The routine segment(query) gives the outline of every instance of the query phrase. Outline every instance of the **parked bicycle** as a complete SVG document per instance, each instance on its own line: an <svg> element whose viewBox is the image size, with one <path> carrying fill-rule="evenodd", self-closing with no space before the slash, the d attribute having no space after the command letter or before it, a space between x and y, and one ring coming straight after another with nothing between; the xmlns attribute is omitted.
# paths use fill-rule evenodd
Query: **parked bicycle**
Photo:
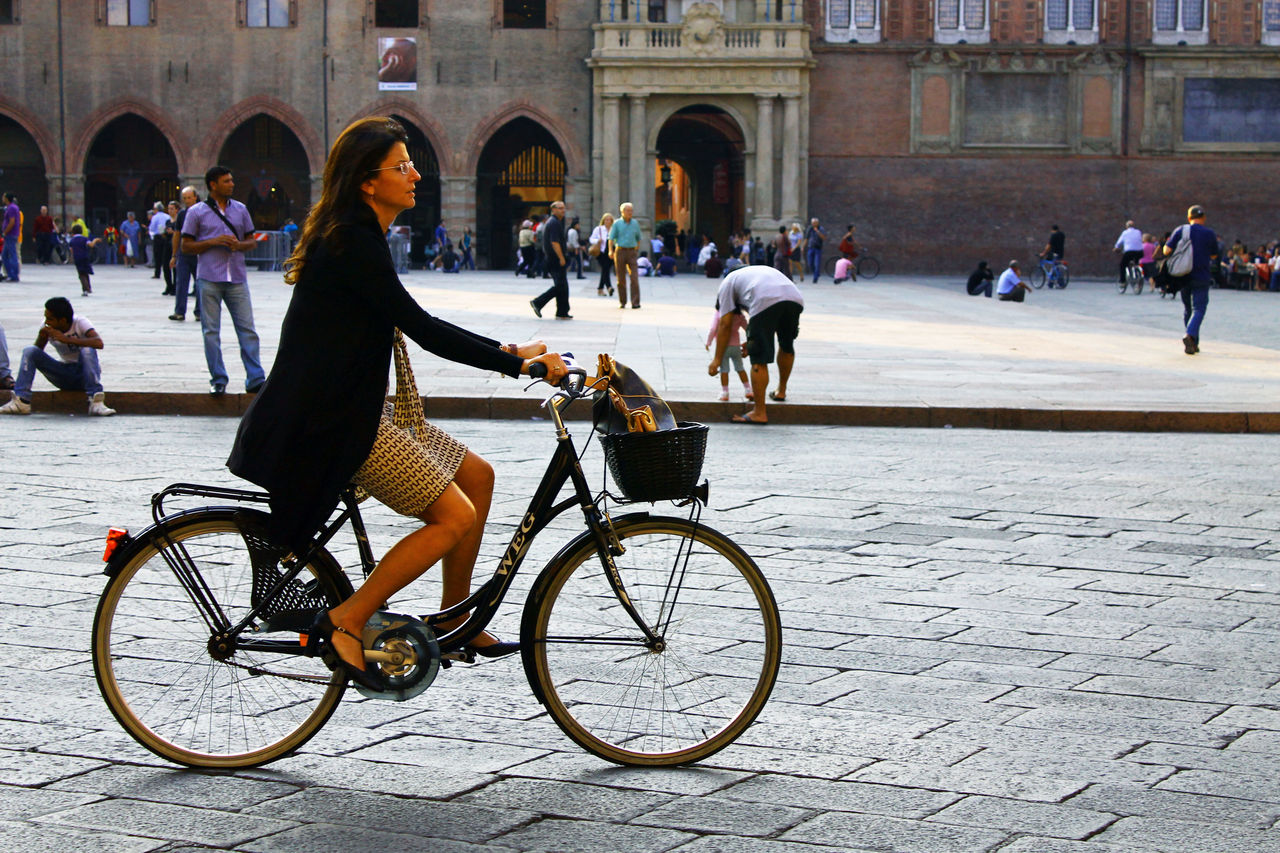
<svg viewBox="0 0 1280 853"><path fill-rule="evenodd" d="M1124 272L1124 279L1117 284L1119 293L1124 294L1128 288L1136 295L1141 294L1145 281L1145 276L1138 262L1134 261L1126 265Z"/></svg>
<svg viewBox="0 0 1280 853"><path fill-rule="evenodd" d="M769 585L753 559L729 538L700 522L709 486L696 486L707 428L697 424L620 438L659 436L649 458L675 458L656 478L648 465L605 450L622 496L592 492L561 412L593 391L582 370L574 369L545 403L558 440L547 469L491 578L457 606L420 617L379 610L363 632L367 666L377 666L388 690L366 696L404 701L423 692L444 668L476 660L466 648L496 614L534 539L555 517L577 506L587 529L565 544L537 576L524 604L520 635L524 672L535 696L570 740L603 759L624 765L657 766L696 762L731 744L762 711L777 677L781 652L781 620ZM349 522L365 576L376 565L355 496L346 490L338 512L300 557L267 541L265 493L178 483L152 497L153 524L136 536L114 528L108 538L107 582L94 619L91 654L100 691L119 723L143 746L167 760L204 769L258 766L292 753L321 729L339 704L348 680L308 653L307 631L318 610L331 608L353 592L351 580L325 546ZM670 501L688 509L688 518L633 512L612 518L608 502ZM179 497L208 498L218 503L167 513L164 502ZM436 627L466 615L466 621L448 632ZM697 468L680 464L696 451Z"/></svg>
<svg viewBox="0 0 1280 853"><path fill-rule="evenodd" d="M1045 259L1041 258L1037 267L1032 273L1030 284L1034 289L1040 289L1047 285L1051 288L1066 288L1069 282L1069 273L1067 265L1059 259Z"/></svg>
<svg viewBox="0 0 1280 853"><path fill-rule="evenodd" d="M873 279L880 273L881 265L879 260L863 250L854 261L855 275L860 278ZM836 263L842 255L837 254L828 258L823 264L823 272L834 279Z"/></svg>

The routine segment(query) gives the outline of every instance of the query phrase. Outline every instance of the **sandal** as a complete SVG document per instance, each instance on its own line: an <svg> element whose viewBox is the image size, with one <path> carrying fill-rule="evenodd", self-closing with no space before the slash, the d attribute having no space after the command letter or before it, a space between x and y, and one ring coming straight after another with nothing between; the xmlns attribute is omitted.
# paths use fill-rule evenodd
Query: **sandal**
<svg viewBox="0 0 1280 853"><path fill-rule="evenodd" d="M387 687L380 678L368 669L360 669L345 661L337 652L332 643L333 634L337 632L356 639L363 650L363 641L361 637L340 626L334 625L326 611L321 611L316 617L308 633L310 654L320 656L331 670L339 672L359 685L375 692L385 692Z"/></svg>
<svg viewBox="0 0 1280 853"><path fill-rule="evenodd" d="M786 394L779 394L775 391L770 391L768 394L769 399L778 402L785 402L786 398Z"/></svg>

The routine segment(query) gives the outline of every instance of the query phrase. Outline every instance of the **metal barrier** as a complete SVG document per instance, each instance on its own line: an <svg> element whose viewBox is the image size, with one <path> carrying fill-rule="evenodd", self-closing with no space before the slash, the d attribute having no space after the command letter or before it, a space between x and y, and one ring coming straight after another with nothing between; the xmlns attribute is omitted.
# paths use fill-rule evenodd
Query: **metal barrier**
<svg viewBox="0 0 1280 853"><path fill-rule="evenodd" d="M398 274L408 273L409 267L410 237L403 234L393 232L389 238L389 245L395 269Z"/></svg>
<svg viewBox="0 0 1280 853"><path fill-rule="evenodd" d="M255 266L261 271L277 271L282 269L284 263L292 253L292 241L289 234L279 231L259 231L254 234L256 244L254 248L245 253L246 263Z"/></svg>

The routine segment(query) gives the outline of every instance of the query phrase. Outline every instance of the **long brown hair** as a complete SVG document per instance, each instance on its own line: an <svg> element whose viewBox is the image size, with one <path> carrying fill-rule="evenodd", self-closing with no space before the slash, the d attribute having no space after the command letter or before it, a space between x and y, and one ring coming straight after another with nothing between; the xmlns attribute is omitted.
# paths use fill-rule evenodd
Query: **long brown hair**
<svg viewBox="0 0 1280 853"><path fill-rule="evenodd" d="M373 216L362 196L361 185L372 175L388 152L397 142L408 143L408 136L402 125L388 117L370 117L359 120L347 127L335 141L325 165L321 198L312 208L302 230L302 236L285 266L284 280L289 284L296 284L308 260L318 246L333 242L338 227L364 215Z"/></svg>

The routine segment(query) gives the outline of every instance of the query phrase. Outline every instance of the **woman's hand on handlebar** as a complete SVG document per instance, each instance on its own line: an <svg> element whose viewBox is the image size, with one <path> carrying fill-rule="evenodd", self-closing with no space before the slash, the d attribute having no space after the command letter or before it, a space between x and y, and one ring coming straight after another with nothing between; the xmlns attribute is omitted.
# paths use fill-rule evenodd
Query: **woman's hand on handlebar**
<svg viewBox="0 0 1280 853"><path fill-rule="evenodd" d="M556 385L568 374L568 369L559 353L549 352L544 352L532 358L527 358L521 370L523 374L545 379L549 384Z"/></svg>
<svg viewBox="0 0 1280 853"><path fill-rule="evenodd" d="M514 354L524 359L531 359L541 355L547 352L547 345L541 340L531 340L515 345L516 349Z"/></svg>

